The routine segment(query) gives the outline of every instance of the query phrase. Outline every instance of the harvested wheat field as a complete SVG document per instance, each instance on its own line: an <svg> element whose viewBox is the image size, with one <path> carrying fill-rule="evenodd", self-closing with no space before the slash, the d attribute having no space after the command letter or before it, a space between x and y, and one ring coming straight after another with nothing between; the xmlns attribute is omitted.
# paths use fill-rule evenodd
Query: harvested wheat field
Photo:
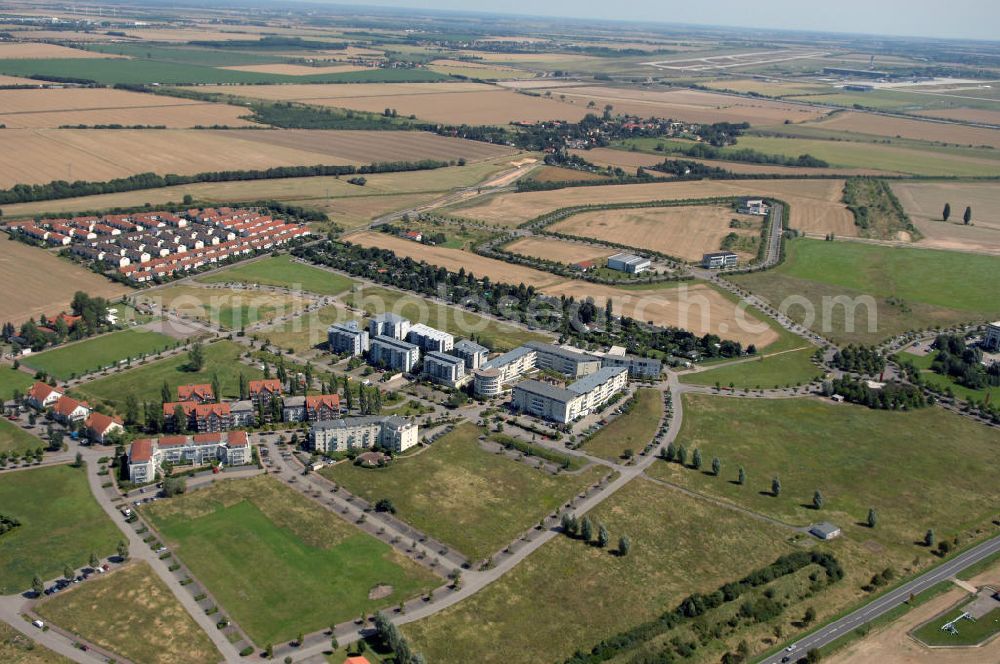
<svg viewBox="0 0 1000 664"><path fill-rule="evenodd" d="M914 183L896 182L891 185L907 213L924 236L918 243L922 247L981 253L1000 254L1000 215L997 211L1000 204L1000 188L991 183L928 182ZM966 206L972 206L973 218L971 225L963 225L962 216ZM942 213L945 203L950 203L952 212L948 222L942 221Z"/></svg>
<svg viewBox="0 0 1000 664"><path fill-rule="evenodd" d="M181 99L113 89L66 88L62 89L32 89L0 90L0 122L10 128L57 128L64 125L160 125L172 128L183 128L212 125L249 126L255 124L239 117L247 114L246 109L230 105Z"/></svg>
<svg viewBox="0 0 1000 664"><path fill-rule="evenodd" d="M573 264L585 261L592 261L597 262L619 252L615 249L599 247L582 243L542 236L529 236L517 240L503 247L508 251L521 255L569 264Z"/></svg>
<svg viewBox="0 0 1000 664"><path fill-rule="evenodd" d="M757 181L696 181L583 187L550 191L500 194L484 202L465 207L456 207L449 210L453 214L497 225L516 226L547 212L563 207L661 200L698 199L725 196L755 196L780 198L791 205L790 227L812 233L832 233L845 236L857 236L852 215L841 201L843 180L761 180Z"/></svg>
<svg viewBox="0 0 1000 664"><path fill-rule="evenodd" d="M580 120L588 110L549 99L519 94L510 90L479 83L400 83L396 84L357 84L241 86L240 96L274 100L292 100L312 104L378 113L390 107L403 116L413 115L420 120L450 124L507 124L513 121ZM220 88L219 91L228 91L232 88Z"/></svg>
<svg viewBox="0 0 1000 664"><path fill-rule="evenodd" d="M30 288L7 288L0 302L0 320L17 324L44 314L51 316L68 309L75 292L81 290L95 296L113 298L131 291L126 287L109 280L67 260L63 260L44 249L29 246L17 241L8 241L7 237L0 236L0 282L10 286L14 284L30 284Z"/></svg>
<svg viewBox="0 0 1000 664"><path fill-rule="evenodd" d="M1000 111L984 109L962 108L953 108L951 109L941 109L927 110L912 112L912 114L934 118L944 118L963 122L992 124L1000 126Z"/></svg>
<svg viewBox="0 0 1000 664"><path fill-rule="evenodd" d="M277 64L239 65L222 67L222 69L267 74L298 76L304 76L334 74L358 71L367 71L373 68L345 64L341 65L321 66L315 66L288 64Z"/></svg>
<svg viewBox="0 0 1000 664"><path fill-rule="evenodd" d="M821 109L775 101L750 99L741 97L691 90L667 90L663 91L624 89L594 86L553 89L553 98L565 95L566 101L585 108L592 100L597 110L609 104L613 106L615 112L635 114L646 117L653 115L680 121L701 122L748 122L754 125L780 124L787 120L793 122L803 122L824 116L828 112Z"/></svg>
<svg viewBox="0 0 1000 664"><path fill-rule="evenodd" d="M608 176L597 173L553 166L543 165L532 172L529 179L532 181L549 183L551 182L594 181L609 180Z"/></svg>
<svg viewBox="0 0 1000 664"><path fill-rule="evenodd" d="M23 42L19 43L11 42L0 42L0 59L47 59L51 58L58 59L83 58L101 59L122 57L94 52L46 43Z"/></svg>
<svg viewBox="0 0 1000 664"><path fill-rule="evenodd" d="M538 288L563 281L562 277L523 266L516 265L466 252L459 249L425 245L381 232L368 231L346 236L346 241L365 246L372 246L390 250L399 256L406 256L456 272L463 268L477 277L489 277L492 281L516 284L521 283L530 284Z"/></svg>
<svg viewBox="0 0 1000 664"><path fill-rule="evenodd" d="M10 86L19 85L35 87L39 87L42 83L36 80L12 76L0 74L0 86Z"/></svg>
<svg viewBox="0 0 1000 664"><path fill-rule="evenodd" d="M760 237L761 217L737 214L731 207L723 205L696 205L671 207L623 209L581 212L548 227L548 230L657 251L686 261L699 261L705 253L719 250L724 237L730 233L749 238ZM752 257L752 253L733 248L743 258ZM739 228L731 228L731 220L739 221Z"/></svg>
<svg viewBox="0 0 1000 664"><path fill-rule="evenodd" d="M315 200L294 200L289 202L295 205L299 205L312 209L317 209L327 214L334 223L346 229L351 229L366 225L381 216L402 210L410 209L429 202L441 196L439 192L346 197Z"/></svg>
<svg viewBox="0 0 1000 664"><path fill-rule="evenodd" d="M818 122L812 122L807 126L834 130L929 141L963 145L1000 147L1000 130L945 123L907 119L849 111L844 111Z"/></svg>

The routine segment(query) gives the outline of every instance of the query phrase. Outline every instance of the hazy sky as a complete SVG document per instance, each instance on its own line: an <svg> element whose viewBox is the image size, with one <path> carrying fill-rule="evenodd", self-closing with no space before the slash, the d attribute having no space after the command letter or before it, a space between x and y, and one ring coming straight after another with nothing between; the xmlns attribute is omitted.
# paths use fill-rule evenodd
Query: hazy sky
<svg viewBox="0 0 1000 664"><path fill-rule="evenodd" d="M674 0L629 0L622 2L586 0L368 0L363 4L412 8L444 9L583 18L595 18L767 28L796 29L893 35L912 35L1000 40L1000 3L995 0L848 0L689 0L682 2Z"/></svg>

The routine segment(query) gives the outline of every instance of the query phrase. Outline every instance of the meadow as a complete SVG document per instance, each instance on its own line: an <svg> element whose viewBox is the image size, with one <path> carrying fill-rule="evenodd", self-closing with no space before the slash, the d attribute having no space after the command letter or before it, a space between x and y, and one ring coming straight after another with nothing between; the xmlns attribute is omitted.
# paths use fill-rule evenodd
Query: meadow
<svg viewBox="0 0 1000 664"><path fill-rule="evenodd" d="M188 358L186 353L173 357L148 363L83 384L72 391L79 396L88 399L92 404L103 403L122 414L127 394L134 396L141 403L145 401L159 403L161 386L166 382L172 392L176 395L176 387L180 385L211 382L213 375L218 375L223 399L238 399L239 374L243 374L248 380L262 378L262 372L254 365L248 365L239 361L244 351L242 346L228 341L221 341L204 346L205 365L200 372L187 371Z"/></svg>
<svg viewBox="0 0 1000 664"><path fill-rule="evenodd" d="M139 297L140 301L150 301L163 308L173 310L184 316L200 319L233 330L239 330L251 324L269 321L277 317L300 313L309 304L309 300L300 295L219 287L206 287L179 285L156 290Z"/></svg>
<svg viewBox="0 0 1000 664"><path fill-rule="evenodd" d="M64 345L57 348L32 355L25 359L23 363L34 370L44 372L60 380L67 380L73 377L96 371L129 359L137 361L140 356L152 354L174 347L177 341L163 334L140 328L131 328Z"/></svg>
<svg viewBox="0 0 1000 664"><path fill-rule="evenodd" d="M31 387L34 381L30 374L14 369L9 366L2 366L0 369L0 400L5 402L12 398L14 391L18 390L23 394Z"/></svg>
<svg viewBox="0 0 1000 664"><path fill-rule="evenodd" d="M259 477L245 480L233 480L144 509L169 546L220 603L220 609L232 617L255 643L262 645L293 640L299 632L308 633L396 603L439 584L437 578L386 545L271 478ZM381 586L390 586L388 596L370 600L369 593Z"/></svg>
<svg viewBox="0 0 1000 664"><path fill-rule="evenodd" d="M780 388L808 383L824 373L810 361L815 349L810 346L802 349L769 354L760 354L757 358L742 360L716 367L708 367L703 371L683 374L680 378L682 383L698 385L713 385L718 384L723 388L732 387L736 389L761 389Z"/></svg>
<svg viewBox="0 0 1000 664"><path fill-rule="evenodd" d="M0 593L5 595L23 592L30 587L34 574L47 581L61 576L66 565L75 569L86 565L92 552L101 557L112 555L121 534L92 496L85 470L63 465L0 474L0 504L4 515L18 519L22 525L3 535L0 541Z"/></svg>
<svg viewBox="0 0 1000 664"><path fill-rule="evenodd" d="M586 452L617 462L622 460L627 449L636 454L652 441L659 428L663 413L663 393L654 389L638 389L635 395L635 405L631 411L619 416L584 443L583 448Z"/></svg>
<svg viewBox="0 0 1000 664"><path fill-rule="evenodd" d="M355 283L346 277L298 262L288 255L268 258L240 264L197 279L200 283L230 283L234 282L282 287L323 295L333 296L349 290Z"/></svg>
<svg viewBox="0 0 1000 664"><path fill-rule="evenodd" d="M0 452L15 451L34 450L40 447L46 447L47 445L44 441L28 433L15 424L5 419L0 419Z"/></svg>
<svg viewBox="0 0 1000 664"><path fill-rule="evenodd" d="M788 315L803 322L807 311L801 304L808 301L816 315L810 326L838 343L871 343L908 330L960 322L998 318L1000 309L991 280L1000 267L1000 258L943 251L843 242L798 239L786 242L786 261L777 268L763 272L732 277L733 281L768 299L774 307L788 301ZM873 301L856 300L861 306L848 308L828 299L829 316L824 316L824 298L841 297L853 298L869 296ZM794 296L797 305L786 299Z"/></svg>
<svg viewBox="0 0 1000 664"><path fill-rule="evenodd" d="M824 120L810 123L810 126L857 133L937 142L951 145L1000 147L1000 132L987 128L964 126L959 124L937 123L916 119L907 119L849 111L834 114Z"/></svg>
<svg viewBox="0 0 1000 664"><path fill-rule="evenodd" d="M676 444L686 446L689 463L694 450L700 449L707 469L710 459L717 456L722 462L721 477L661 460L648 469L648 474L744 507L797 526L829 520L843 529L845 538L860 542L875 541L899 561L930 555L926 549L918 545L927 529L934 529L940 540L963 534L994 515L1000 488L990 479L991 465L1000 433L956 415L929 408L908 412L891 412L809 398L767 400L688 394L684 396L685 417ZM875 508L879 516L877 528L866 527L867 509ZM821 510L812 508L813 493L821 490L824 502ZM781 493L776 497L771 494L772 478L780 477ZM747 481L742 487L736 481L739 467L745 467Z"/></svg>
<svg viewBox="0 0 1000 664"><path fill-rule="evenodd" d="M396 459L388 468L367 470L345 462L322 470L321 474L370 502L388 497L397 509L397 517L461 552L472 561L488 558L585 487L597 481L606 471L598 468L585 469L579 474L554 476L502 456L486 452L478 446L478 438L484 431L470 423L463 423L418 455Z"/></svg>
<svg viewBox="0 0 1000 664"><path fill-rule="evenodd" d="M303 354L326 342L327 338L327 331L330 325L360 319L355 315L350 313L341 305L330 305L312 312L306 313L291 320L255 333L254 336L266 339L269 343L284 349L289 349L296 354Z"/></svg>
<svg viewBox="0 0 1000 664"><path fill-rule="evenodd" d="M97 575L85 583L74 586L37 604L33 609L41 618L131 661L164 664L183 660L208 662L218 660L221 656L211 641L187 612L163 581L156 575L146 562L137 562L103 575ZM120 620L124 613L129 620Z"/></svg>

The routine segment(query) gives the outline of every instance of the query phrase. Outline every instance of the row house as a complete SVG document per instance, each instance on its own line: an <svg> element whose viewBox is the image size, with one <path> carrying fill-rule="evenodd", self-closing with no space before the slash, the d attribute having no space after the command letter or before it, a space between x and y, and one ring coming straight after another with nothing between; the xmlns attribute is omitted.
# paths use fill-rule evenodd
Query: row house
<svg viewBox="0 0 1000 664"><path fill-rule="evenodd" d="M42 410L56 403L60 398L64 396L64 393L51 386L39 381L35 383L26 395L26 399L29 405L38 410Z"/></svg>
<svg viewBox="0 0 1000 664"><path fill-rule="evenodd" d="M55 232L51 232L46 239L47 243L53 246L66 246L72 243L72 240L70 236Z"/></svg>
<svg viewBox="0 0 1000 664"><path fill-rule="evenodd" d="M92 410L86 402L81 402L64 395L57 400L52 406L52 415L55 420L67 425L73 422L79 422L84 420L91 414Z"/></svg>
<svg viewBox="0 0 1000 664"><path fill-rule="evenodd" d="M178 401L185 402L185 401L201 403L208 403L215 402L216 398L212 384L191 384L189 385L182 385L177 387Z"/></svg>
<svg viewBox="0 0 1000 664"><path fill-rule="evenodd" d="M249 397L255 407L265 406L265 408L269 407L272 400L281 398L282 394L282 385L280 380L276 379L263 379L259 380L251 380L248 384Z"/></svg>
<svg viewBox="0 0 1000 664"><path fill-rule="evenodd" d="M85 432L88 438L95 443L104 444L110 436L116 433L124 433L124 426L121 420L98 412L92 412L84 421Z"/></svg>

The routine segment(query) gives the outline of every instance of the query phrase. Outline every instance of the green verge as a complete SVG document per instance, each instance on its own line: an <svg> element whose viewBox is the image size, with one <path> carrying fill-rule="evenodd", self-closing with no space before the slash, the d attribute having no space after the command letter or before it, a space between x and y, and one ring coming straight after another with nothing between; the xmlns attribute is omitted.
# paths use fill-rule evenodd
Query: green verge
<svg viewBox="0 0 1000 664"><path fill-rule="evenodd" d="M173 347L178 342L169 336L153 331L133 328L119 331L74 343L29 356L23 363L36 371L42 371L60 380L64 380L90 372L94 372L127 359L137 359L142 355L153 354Z"/></svg>
<svg viewBox="0 0 1000 664"><path fill-rule="evenodd" d="M33 385L34 381L33 377L29 374L12 368L8 366L0 366L0 399L6 401L11 399L15 390L25 393Z"/></svg>
<svg viewBox="0 0 1000 664"><path fill-rule="evenodd" d="M680 375L680 381L685 384L702 385L713 385L717 383L725 389L731 385L737 389L764 389L790 387L808 383L822 376L822 372L811 360L815 349L811 347L774 354L761 354L756 358L740 361L699 372Z"/></svg>
<svg viewBox="0 0 1000 664"><path fill-rule="evenodd" d="M637 391L635 397L635 405L631 411L619 416L583 444L584 451L614 461L620 461L626 449L631 449L636 455L652 440L658 429L663 413L663 396L659 390L643 388Z"/></svg>
<svg viewBox="0 0 1000 664"><path fill-rule="evenodd" d="M290 256L284 255L238 265L197 279L201 283L218 283L235 282L283 287L297 289L322 295L335 296L348 290L356 283L344 276L294 261Z"/></svg>
<svg viewBox="0 0 1000 664"><path fill-rule="evenodd" d="M25 431L18 426L5 419L0 419L0 452L7 451L22 451L28 449L36 449L39 447L45 447L46 443Z"/></svg>

